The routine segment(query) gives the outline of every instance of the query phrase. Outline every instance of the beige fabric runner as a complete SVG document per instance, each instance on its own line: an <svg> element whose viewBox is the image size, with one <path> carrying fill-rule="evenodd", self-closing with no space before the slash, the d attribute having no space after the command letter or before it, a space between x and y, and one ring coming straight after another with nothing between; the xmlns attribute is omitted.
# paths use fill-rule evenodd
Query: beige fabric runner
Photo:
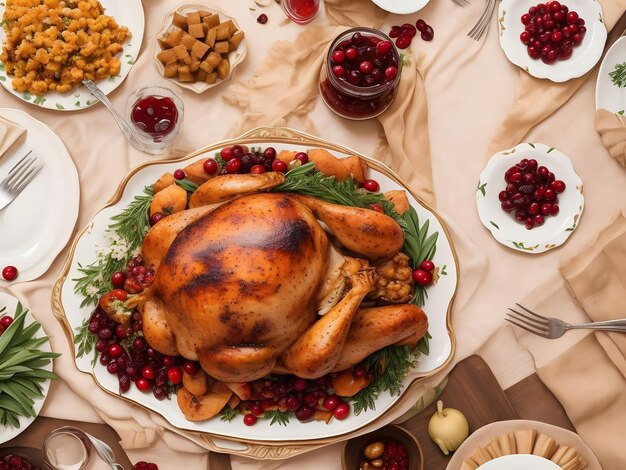
<svg viewBox="0 0 626 470"><path fill-rule="evenodd" d="M346 29L357 25L364 26L380 27L387 14L368 0L330 0L324 2L330 26L308 27L293 41L280 41L272 45L263 66L257 70L252 79L233 86L225 97L228 102L242 108L245 116L230 132L231 136L241 135L244 131L262 125L284 126L290 117L299 117L308 131L318 134L308 117L319 95L318 85L321 67L327 54L329 44ZM378 118L384 132L375 158L387 164L402 177L413 190L429 204L434 205L426 96L423 80L418 61L411 55L405 52L401 83L396 98L390 108Z"/></svg>

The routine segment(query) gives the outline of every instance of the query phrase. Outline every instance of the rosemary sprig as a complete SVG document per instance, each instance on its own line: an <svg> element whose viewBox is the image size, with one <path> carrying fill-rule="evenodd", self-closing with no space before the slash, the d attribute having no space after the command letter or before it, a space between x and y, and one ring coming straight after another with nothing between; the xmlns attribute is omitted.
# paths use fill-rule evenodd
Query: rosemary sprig
<svg viewBox="0 0 626 470"><path fill-rule="evenodd" d="M275 410L271 410L265 411L263 417L266 419L270 419L270 425L277 423L280 425L285 426L289 423L289 416L288 412L284 412L277 409Z"/></svg>
<svg viewBox="0 0 626 470"><path fill-rule="evenodd" d="M239 413L238 409L234 408L234 409L227 405L221 410L220 415L220 420L222 421L229 422L236 417Z"/></svg>
<svg viewBox="0 0 626 470"><path fill-rule="evenodd" d="M120 213L111 218L112 222L108 228L112 240L110 249L105 253L100 253L97 260L90 265L86 266L79 265L78 271L82 273L82 277L71 279L76 283L74 287L75 293L82 295L81 308L87 305L97 305L99 298L113 288L111 277L115 272L123 269L135 250L140 247L149 228L149 207L153 196L152 185L144 187L143 195L135 196L132 202ZM94 346L97 339L88 329L88 318L76 330L74 341L78 346L77 358L94 350ZM93 366L97 355L94 351Z"/></svg>
<svg viewBox="0 0 626 470"><path fill-rule="evenodd" d="M609 73L612 81L615 85L621 88L626 87L626 62L615 65L615 70Z"/></svg>
<svg viewBox="0 0 626 470"><path fill-rule="evenodd" d="M392 203L384 197L383 193L373 193L359 188L351 176L344 181L337 181L334 176L326 176L320 171L315 169L315 162L310 162L290 170L286 175L285 182L273 190L279 192L293 192L311 196L336 204L364 208L368 208L373 204L377 203L381 205L385 213L394 219L404 230L406 225L405 220L396 212Z"/></svg>
<svg viewBox="0 0 626 470"><path fill-rule="evenodd" d="M373 375L371 383L365 388L349 399L352 404L355 415L358 415L364 411L375 408L375 402L381 392L388 390L392 396L398 396L401 392L404 378L410 369L415 366L420 353L417 349L412 349L408 346L388 346L368 356L364 361L364 367Z"/></svg>
<svg viewBox="0 0 626 470"><path fill-rule="evenodd" d="M93 351L93 357L91 363L93 367L96 363L98 354L94 347L98 338L96 334L89 333L88 326L90 318L88 316L77 330L77 334L75 336L74 341L78 346L77 357L80 358Z"/></svg>
<svg viewBox="0 0 626 470"><path fill-rule="evenodd" d="M76 282L74 292L83 296L81 308L87 305L96 305L100 296L112 289L111 276L117 271L123 268L132 254L142 243L143 239L149 228L148 210L152 197L152 186L146 186L143 191L144 195L136 196L126 209L112 218L113 223L109 225L108 230L113 235L111 248L106 254L102 254L97 261L87 266L79 265L78 271L82 273L83 277L71 279Z"/></svg>

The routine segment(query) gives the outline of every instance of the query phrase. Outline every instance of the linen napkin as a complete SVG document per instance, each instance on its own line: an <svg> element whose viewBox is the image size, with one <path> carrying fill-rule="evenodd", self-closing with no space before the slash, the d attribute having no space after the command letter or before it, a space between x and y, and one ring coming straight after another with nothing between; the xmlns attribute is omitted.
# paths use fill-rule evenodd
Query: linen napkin
<svg viewBox="0 0 626 470"><path fill-rule="evenodd" d="M278 41L272 46L264 63L249 81L234 84L223 98L228 102L243 109L244 115L240 122L230 131L230 135L235 136L254 127L285 125L291 117L299 118L307 131L316 133L313 124L307 117L314 107L319 94L318 87L320 71L330 43L347 28L355 26L368 26L379 27L388 15L372 3L360 0L329 0L324 3L329 26L310 27L298 35L295 41ZM377 118L382 127L381 140L377 152L373 157L387 164L394 170L429 204L434 204L428 128L428 117L423 75L420 71L420 61L407 54L404 58L401 82L396 98L390 108Z"/></svg>
<svg viewBox="0 0 626 470"><path fill-rule="evenodd" d="M621 115L612 113L602 108L597 110L596 119L596 130L600 135L603 143L610 155L618 161L622 166L626 166L626 119Z"/></svg>
<svg viewBox="0 0 626 470"><path fill-rule="evenodd" d="M515 101L492 140L488 153L488 157L501 150L513 147L524 140L532 128L550 116L571 98L593 72L589 72L581 77L564 82L558 83L545 79L536 78L530 75L525 70L520 70L520 81L517 88ZM603 9L605 24L609 31L615 26L618 20L626 10L626 6L623 0L599 0Z"/></svg>
<svg viewBox="0 0 626 470"><path fill-rule="evenodd" d="M595 454L605 470L620 470L626 468L626 455L623 451L623 444L626 433L626 334L618 333L591 332L587 330L573 330L557 340L548 340L515 328L521 345L534 356L538 376L562 404L578 433ZM622 214L591 243L577 255L562 262L560 275L551 280L537 293L521 302L532 310L570 322L601 321L626 317L623 300L626 296L626 216ZM499 349L500 355L508 355L512 352Z"/></svg>
<svg viewBox="0 0 626 470"><path fill-rule="evenodd" d="M0 116L0 159L12 149L16 147L24 141L26 137L27 131L26 129L11 121L5 118Z"/></svg>

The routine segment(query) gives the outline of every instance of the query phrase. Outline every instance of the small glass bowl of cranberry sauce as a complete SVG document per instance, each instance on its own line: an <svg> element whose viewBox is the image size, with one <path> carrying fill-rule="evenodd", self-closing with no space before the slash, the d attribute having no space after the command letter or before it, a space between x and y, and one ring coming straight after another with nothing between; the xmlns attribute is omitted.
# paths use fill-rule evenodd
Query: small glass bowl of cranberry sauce
<svg viewBox="0 0 626 470"><path fill-rule="evenodd" d="M380 31L371 28L359 27L349 30L339 35L330 46L320 77L320 93L327 106L338 115L348 119L361 120L372 118L384 112L391 104L396 96L401 74L402 65L398 51L389 37Z"/></svg>
<svg viewBox="0 0 626 470"><path fill-rule="evenodd" d="M130 97L127 104L126 117L135 136L143 151L153 154L162 153L176 138L180 130L182 123L184 108L183 102L172 90L162 87L151 86L140 88Z"/></svg>

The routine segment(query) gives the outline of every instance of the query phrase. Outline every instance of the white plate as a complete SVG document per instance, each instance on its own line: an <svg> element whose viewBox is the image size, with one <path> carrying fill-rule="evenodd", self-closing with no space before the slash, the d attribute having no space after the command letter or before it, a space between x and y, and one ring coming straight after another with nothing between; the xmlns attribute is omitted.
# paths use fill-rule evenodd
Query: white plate
<svg viewBox="0 0 626 470"><path fill-rule="evenodd" d="M524 454L517 454L500 457L490 461L478 467L478 470L526 470L530 469L535 470L560 470L561 467L549 460L539 456Z"/></svg>
<svg viewBox="0 0 626 470"><path fill-rule="evenodd" d="M601 56L607 37L607 32L604 22L601 4L596 0L566 0L560 3L567 5L569 9L577 12L586 22L587 33L580 45L574 47L572 56L567 60L559 60L551 65L543 63L540 59L534 60L529 57L525 46L520 40L520 35L525 28L520 19L523 14L528 12L529 7L539 4L539 0L501 0L498 12L498 20L501 46L509 60L535 77L548 79L557 82L563 82L584 75L597 63Z"/></svg>
<svg viewBox="0 0 626 470"><path fill-rule="evenodd" d="M232 20L239 31L240 28L235 18L228 15L221 9L212 5L196 3L185 3L172 10L165 16L161 27L156 35L153 39L154 43L154 48L153 57L159 72L163 77L164 69L162 62L158 60L157 55L161 50L157 39L166 33L172 26L172 20L175 12L185 14L202 9L207 10L213 13L219 13L220 17L220 22ZM191 90L197 93L201 93L222 83L232 78L234 75L236 67L244 60L247 52L247 45L245 36L236 50L231 52L228 57L230 65L230 71L228 76L222 80L218 79L215 83L211 84L203 82L181 82L176 79L166 79L183 88Z"/></svg>
<svg viewBox="0 0 626 470"><path fill-rule="evenodd" d="M45 273L71 236L78 214L80 194L78 176L75 166L66 148L61 140L49 127L22 111L8 108L0 108L0 115L28 129L25 142L0 160L0 179L4 176L17 161L31 148L43 164L42 170L12 203L0 212L0 267L11 265L16 266L19 273L17 279L13 283L33 280ZM0 277L0 287L11 284Z"/></svg>
<svg viewBox="0 0 626 470"><path fill-rule="evenodd" d="M144 32L144 14L141 0L100 0L106 15L114 17L119 26L126 26L133 36L123 45L123 50L119 58L121 65L120 74L111 78L97 81L97 85L107 95L117 88L123 81L136 61L140 50ZM7 75L4 65L0 62L0 83L9 92L24 101L48 109L64 111L73 111L86 108L99 102L90 94L86 87L80 85L65 93L50 91L41 97L25 92L15 92L11 86L12 77ZM0 17L5 13L5 2L0 2ZM3 43L6 36L4 30L0 27L0 39Z"/></svg>
<svg viewBox="0 0 626 470"><path fill-rule="evenodd" d="M446 470L458 470L462 465L463 460L471 454L477 446L484 446L489 443L492 438L515 431L535 429L538 433L542 433L553 438L558 445L566 445L575 449L589 463L585 470L603 470L592 451L578 435L568 430L539 421L527 420L510 420L496 422L486 425L472 433L455 452L447 465ZM479 470L526 470L545 469L542 467L529 465L520 467L504 466L486 467L487 463L481 466ZM489 462L496 462L496 459ZM513 459L512 462L518 463Z"/></svg>
<svg viewBox="0 0 626 470"><path fill-rule="evenodd" d="M522 143L512 149L500 152L492 156L481 174L476 192L477 208L481 222L492 234L497 241L510 248L523 252L537 254L559 246L565 242L578 225L584 206L583 188L581 178L576 174L569 158L557 149L538 143ZM559 179L566 183L566 190L558 195L560 211L558 215L545 217L545 223L541 226L536 226L531 230L527 230L523 224L515 220L512 213L504 212L501 208L498 193L506 188L504 176L507 169L525 158L537 160L539 166L546 166Z"/></svg>
<svg viewBox="0 0 626 470"><path fill-rule="evenodd" d="M431 0L372 0L375 4L384 10L392 13L399 14L410 14L418 11L425 7L429 2Z"/></svg>
<svg viewBox="0 0 626 470"><path fill-rule="evenodd" d="M3 428L0 434L0 444L9 441L24 431L37 417L32 417L20 416L18 420L21 427L17 428L10 426ZM18 299L5 290L0 288L0 308L6 307L6 311L1 316L8 314L13 317L18 301ZM36 415L38 415L42 407L48 392L51 382L49 379L41 383L43 397L35 400L34 407ZM28 326L35 320L31 313L27 312L24 325ZM40 346L41 351L51 352L49 341ZM38 332L36 337L42 337L47 335L42 326ZM52 372L53 368L53 361L51 360L49 364L42 369ZM24 309L27 306L23 305Z"/></svg>
<svg viewBox="0 0 626 470"><path fill-rule="evenodd" d="M292 417L287 426L269 425L269 420L260 420L252 427L245 426L242 419L237 418L227 424L216 417L207 421L194 423L186 420L179 409L175 400L158 401L153 395L140 392L134 385L124 397L141 404L161 415L178 428L193 431L207 432L218 436L255 441L307 441L342 435L362 427L379 417L400 399L385 392L376 400L376 409L350 416L344 420L335 420L329 425L319 421L303 423ZM106 230L112 216L121 212L145 186L151 184L165 172L184 167L186 162L200 159L204 153L199 152L181 162L154 162L131 172L114 201L95 215L88 229L77 237L69 263L61 280L60 305L63 309L57 313L65 316L73 331L89 316L92 310L91 306L81 307L82 297L74 293L74 284L71 280L81 276L78 270L79 263L84 266L95 262L97 246L107 246ZM447 275L442 275L437 284L428 290L428 297L424 310L429 318L430 354L422 357L417 366L404 380L405 387L418 378L432 374L448 362L453 352L453 334L450 329L450 311L457 285L457 271L456 256L450 239L440 219L429 209L425 207L407 192L410 201L417 211L421 223L430 220L430 233L438 231L439 235L434 263L440 267L446 266ZM254 130L256 138L239 138L226 145L231 145L235 142L264 147L272 145L279 152L284 149L304 151L309 148L326 147L334 154L340 157L357 154L349 150L291 130L275 129ZM119 392L117 376L111 375L98 363L94 368L91 364L91 355L76 359L77 367L83 372L93 373L100 386L116 396ZM376 170L370 168L370 175L379 182L381 192L400 188L400 180L381 164L367 160ZM209 157L224 145L216 145L204 150ZM297 138L281 139L280 131Z"/></svg>
<svg viewBox="0 0 626 470"><path fill-rule="evenodd" d="M610 78L609 73L614 71L616 65L626 62L626 37L622 37L614 43L607 53L601 65L598 75L596 87L596 109L603 108L613 113L618 113L623 114L626 109L626 87L621 88L614 84Z"/></svg>

